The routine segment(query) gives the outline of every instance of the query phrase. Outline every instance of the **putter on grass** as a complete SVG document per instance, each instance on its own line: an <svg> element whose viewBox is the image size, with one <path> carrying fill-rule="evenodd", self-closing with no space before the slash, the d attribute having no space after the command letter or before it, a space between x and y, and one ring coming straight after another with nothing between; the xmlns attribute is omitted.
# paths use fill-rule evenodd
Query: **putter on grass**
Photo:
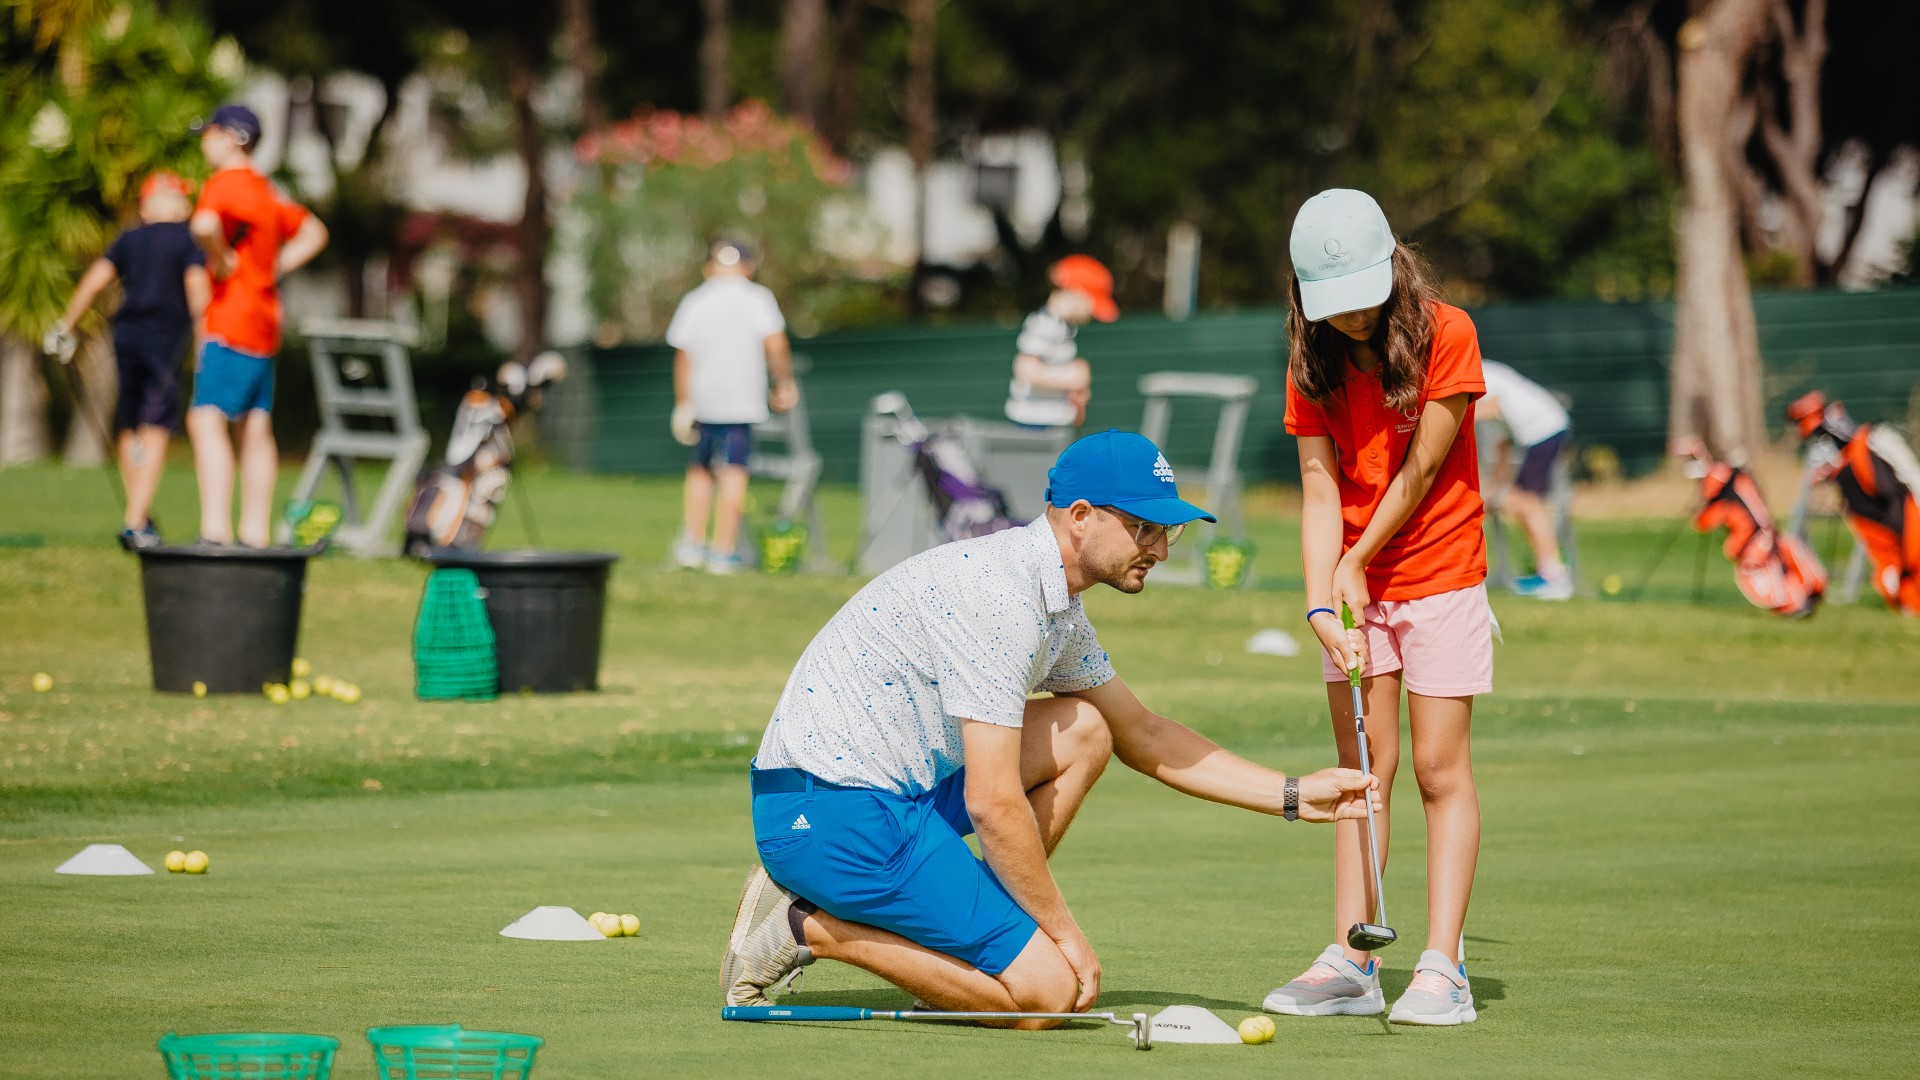
<svg viewBox="0 0 1920 1080"><path fill-rule="evenodd" d="M1051 1019L1070 1021L1095 1020L1131 1028L1132 1039L1138 1051L1152 1048L1150 1019L1146 1013L1136 1013L1125 1019L1112 1012L1097 1013L883 1010L838 1006L729 1006L722 1009L722 1020L755 1022L794 1021L824 1022L877 1020L936 1021Z"/></svg>
<svg viewBox="0 0 1920 1080"><path fill-rule="evenodd" d="M1347 945L1355 950L1371 952L1391 944L1398 938L1396 932L1387 925L1382 878L1375 821L1370 794L1366 798L1368 851L1375 892L1377 923L1357 922L1347 932ZM1362 773L1371 774L1367 737L1364 721L1360 670L1357 666L1348 672L1351 692L1356 736ZM1343 626L1350 631L1355 625L1354 616L1350 608L1343 602L1341 612Z"/></svg>

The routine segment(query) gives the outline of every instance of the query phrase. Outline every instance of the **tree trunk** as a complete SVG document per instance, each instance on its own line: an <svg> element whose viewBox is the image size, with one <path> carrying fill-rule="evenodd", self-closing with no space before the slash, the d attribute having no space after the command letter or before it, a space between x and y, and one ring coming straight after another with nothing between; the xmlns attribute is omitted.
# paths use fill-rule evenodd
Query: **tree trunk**
<svg viewBox="0 0 1920 1080"><path fill-rule="evenodd" d="M826 12L825 0L785 0L782 24L781 90L783 111L789 116L815 126L819 118L820 104L822 48L825 34Z"/></svg>
<svg viewBox="0 0 1920 1080"><path fill-rule="evenodd" d="M67 389L74 394L74 415L68 429L63 454L64 461L71 466L95 466L110 458L114 407L118 391L116 367L109 339L104 334L90 333L83 336L71 364L72 370L67 377L77 376L77 388L71 380Z"/></svg>
<svg viewBox="0 0 1920 1080"><path fill-rule="evenodd" d="M1678 281L1669 432L1676 450L1699 442L1714 456L1741 465L1764 445L1759 355L1753 308L1741 258L1734 153L1727 140L1728 121L1739 104L1742 72L1764 29L1768 0L1712 0L1681 29L1678 80L1678 119L1684 199L1677 235Z"/></svg>
<svg viewBox="0 0 1920 1080"><path fill-rule="evenodd" d="M563 41L568 64L577 78L581 110L581 123L584 131L596 131L606 126L607 118L602 93L601 75L603 68L603 58L596 45L597 35L590 0L563 0Z"/></svg>
<svg viewBox="0 0 1920 1080"><path fill-rule="evenodd" d="M702 111L709 119L717 120L723 117L731 102L730 63L730 23L729 0L701 0L706 23L700 50L701 83L700 96Z"/></svg>
<svg viewBox="0 0 1920 1080"><path fill-rule="evenodd" d="M514 274L514 287L521 323L521 338L514 357L524 363L540 350L545 334L547 295L544 272L551 241L547 188L544 173L545 138L532 103L539 75L527 51L529 43L513 40L504 49L515 146L527 178L521 221L516 226L519 252Z"/></svg>
<svg viewBox="0 0 1920 1080"><path fill-rule="evenodd" d="M1772 0L1768 11L1779 43L1781 76L1786 84L1788 127L1783 128L1771 92L1763 96L1760 128L1763 142L1781 180L1788 211L1784 233L1787 246L1797 256L1796 284L1812 285L1817 269L1816 247L1824 208L1824 197L1817 169L1821 144L1820 103L1820 76L1828 48L1825 28L1826 0L1806 0L1803 23L1797 33L1786 0Z"/></svg>
<svg viewBox="0 0 1920 1080"><path fill-rule="evenodd" d="M51 439L47 421L48 396L36 350L26 341L12 334L0 334L0 467L45 459L51 450Z"/></svg>
<svg viewBox="0 0 1920 1080"><path fill-rule="evenodd" d="M864 66L866 42L866 19L871 6L870 0L845 0L836 34L830 109L821 131L837 153L845 153L858 120L860 79Z"/></svg>
<svg viewBox="0 0 1920 1080"><path fill-rule="evenodd" d="M920 304L919 280L926 264L926 243L928 235L928 175L933 160L938 133L935 94L936 76L938 0L903 0L902 9L908 24L907 73L903 105L907 136L907 148L915 169L915 278L910 302L917 312Z"/></svg>

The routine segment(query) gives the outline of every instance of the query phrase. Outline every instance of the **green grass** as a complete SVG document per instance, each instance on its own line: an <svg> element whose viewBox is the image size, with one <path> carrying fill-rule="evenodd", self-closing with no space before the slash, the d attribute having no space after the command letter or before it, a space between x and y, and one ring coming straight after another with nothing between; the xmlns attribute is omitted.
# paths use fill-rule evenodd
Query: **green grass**
<svg viewBox="0 0 1920 1080"><path fill-rule="evenodd" d="M408 563L329 557L311 567L301 650L321 669L361 683L360 706L151 694L135 564L110 545L111 503L103 480L54 468L0 471L0 535L41 539L0 552L0 1077L159 1076L153 1043L165 1030L302 1030L342 1037L336 1076L371 1076L366 1026L451 1021L544 1035L539 1076L1257 1075L1746 1077L1917 1074L1920 863L1920 626L1863 603L1788 624L1738 602L1724 559L1711 557L1707 604L1683 604L1692 571L1683 541L1645 603L1496 601L1507 635L1474 735L1486 831L1467 948L1482 1020L1449 1032L1394 1028L1369 1019L1282 1020L1275 1044L1260 1049L1175 1047L1134 1055L1118 1028L1029 1034L869 1025L761 1027L718 1022L715 965L752 847L740 774L792 659L857 583L853 578L711 579L657 568L677 511L672 483L536 474L529 487L549 545L618 551L600 694L447 705L413 702L407 644L424 571ZM1108 972L1103 1007L1126 1011L1197 1002L1236 1022L1330 939L1330 834L1183 798L1115 766L1058 854L1054 869ZM1305 770L1331 757L1317 664L1246 655L1244 639L1263 625L1299 630L1288 521L1255 522L1265 589L1225 595L1157 586L1136 599L1097 591L1088 604L1120 669L1149 702L1258 761ZM638 912L642 936L602 946L501 940L498 928L543 902ZM1420 936L1422 837L1410 775L1401 778L1403 818L1387 888L1406 942L1387 954L1387 991L1403 988ZM120 842L153 865L172 847L200 847L214 858L206 878L75 879L50 873L85 842ZM1665 523L1601 522L1582 530L1586 578L1637 573ZM904 1005L904 997L854 969L819 964L796 1003ZM170 474L159 516L178 535L193 517L189 476ZM851 556L852 495L830 492L836 547ZM50 694L28 688L35 670L59 680ZM500 534L521 539L511 499Z"/></svg>

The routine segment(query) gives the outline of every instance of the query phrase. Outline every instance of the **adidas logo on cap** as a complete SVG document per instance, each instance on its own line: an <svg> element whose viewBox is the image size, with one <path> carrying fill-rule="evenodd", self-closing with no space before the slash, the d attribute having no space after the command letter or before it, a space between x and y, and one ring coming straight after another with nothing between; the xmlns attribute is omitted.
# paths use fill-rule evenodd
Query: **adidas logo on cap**
<svg viewBox="0 0 1920 1080"><path fill-rule="evenodd" d="M1168 483L1175 483L1175 474L1163 452L1157 458L1152 470L1156 477Z"/></svg>

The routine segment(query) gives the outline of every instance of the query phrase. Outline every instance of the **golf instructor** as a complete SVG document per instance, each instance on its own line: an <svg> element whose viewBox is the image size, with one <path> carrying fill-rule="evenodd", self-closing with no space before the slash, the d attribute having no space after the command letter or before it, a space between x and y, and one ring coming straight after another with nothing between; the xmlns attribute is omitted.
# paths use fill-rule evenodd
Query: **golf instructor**
<svg viewBox="0 0 1920 1080"><path fill-rule="evenodd" d="M815 958L840 960L879 975L935 1008L974 1011L1085 1011L1100 995L1101 965L1050 873L1047 861L1111 756L1181 792L1270 814L1321 822L1364 816L1363 793L1378 784L1354 769L1326 769L1300 778L1274 772L1228 753L1192 730L1147 710L1116 674L1077 595L1098 583L1136 594L1190 520L1214 518L1179 497L1172 470L1153 442L1113 429L1071 444L1049 473L1048 512L1025 527L941 546L904 561L870 582L813 638L787 683L753 763L752 812L760 862L747 879L720 972L727 1005L759 1005ZM976 833L985 859L976 858L962 838Z"/></svg>

